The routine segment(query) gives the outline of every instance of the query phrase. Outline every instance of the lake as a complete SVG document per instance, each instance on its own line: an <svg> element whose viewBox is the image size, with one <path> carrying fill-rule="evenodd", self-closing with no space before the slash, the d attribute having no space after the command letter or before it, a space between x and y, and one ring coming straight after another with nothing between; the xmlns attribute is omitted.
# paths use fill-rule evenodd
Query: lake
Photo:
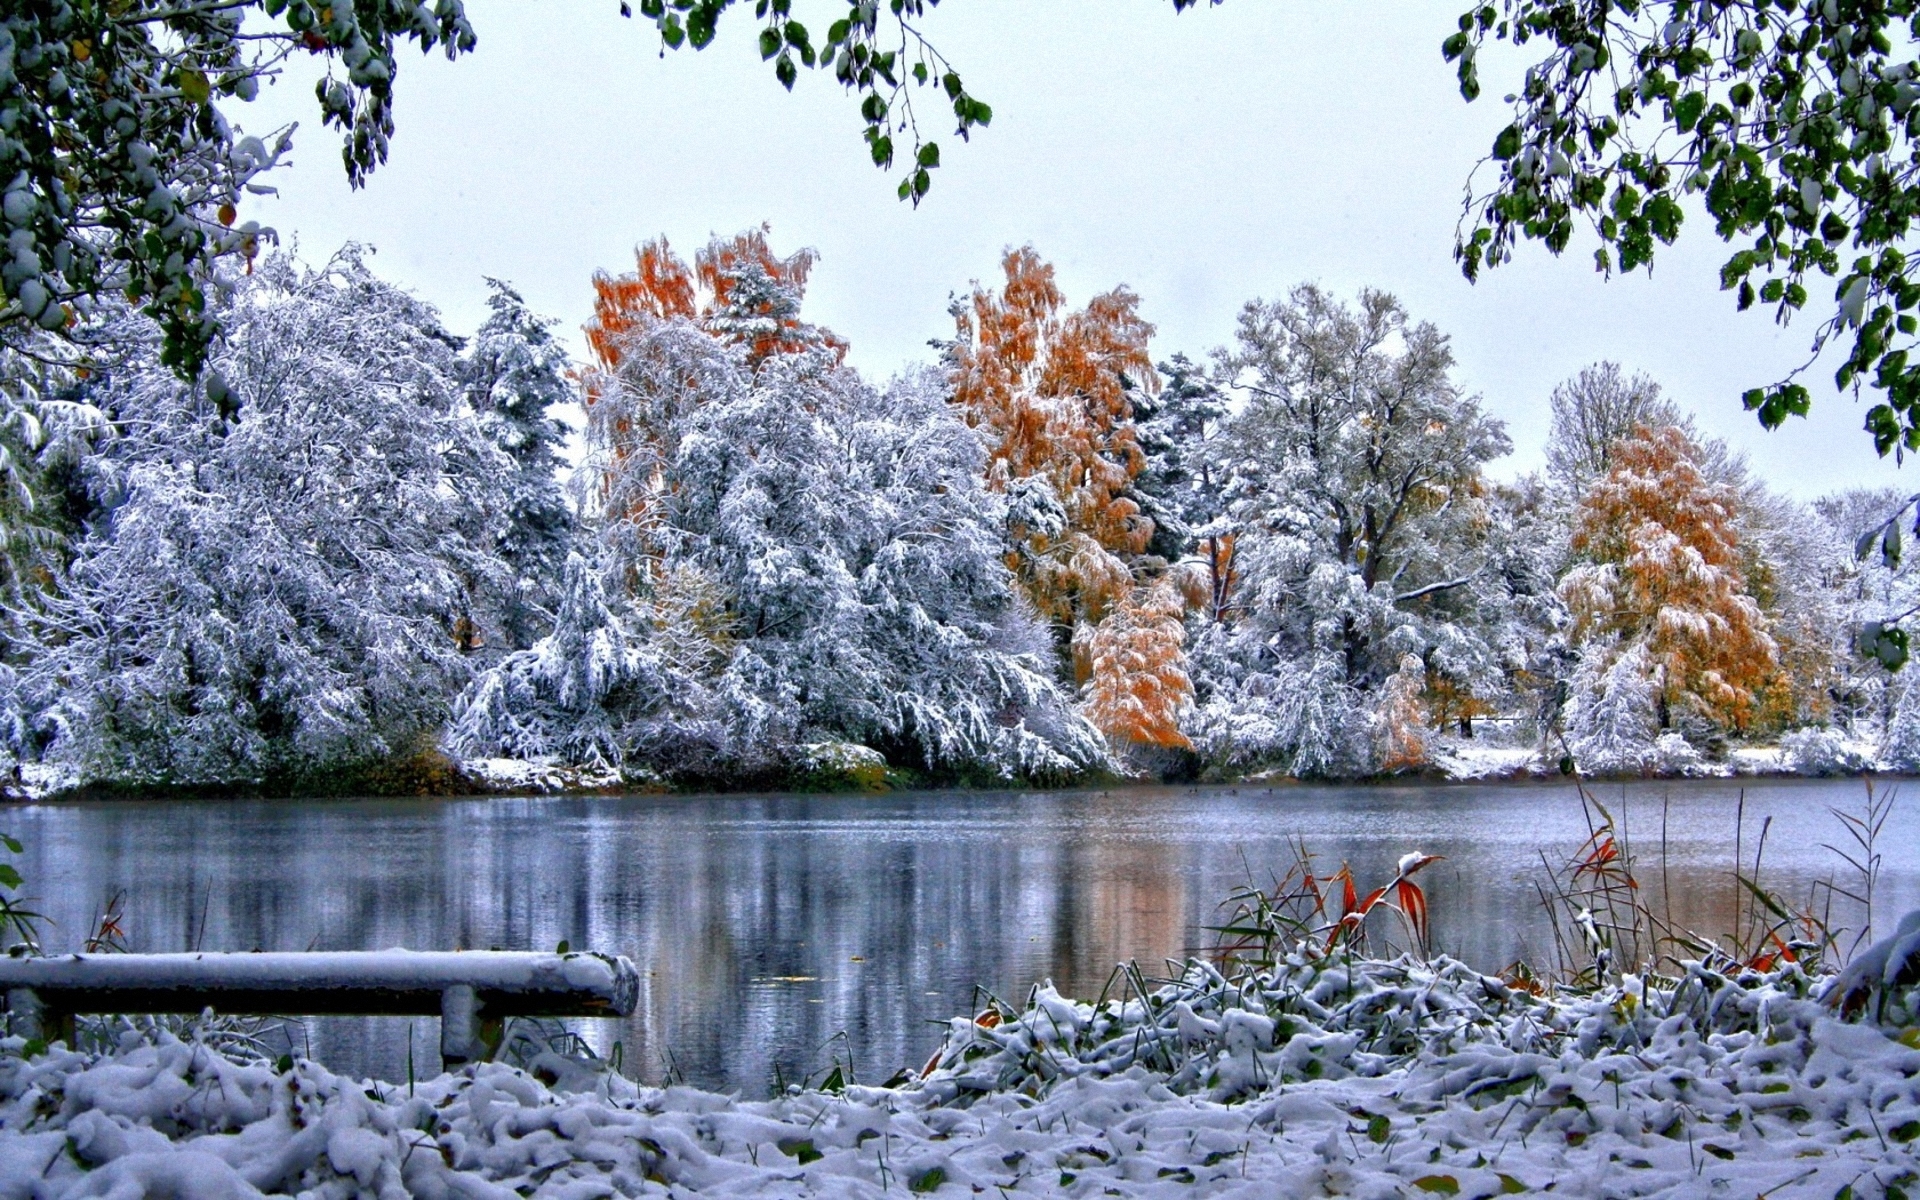
<svg viewBox="0 0 1920 1200"><path fill-rule="evenodd" d="M578 1023L602 1051L619 1041L629 1074L763 1096L777 1079L798 1080L842 1058L867 1082L928 1057L945 1017L979 1008L981 988L1017 1002L1035 981L1052 978L1068 994L1095 995L1122 959L1147 965L1212 944L1219 902L1241 883L1269 883L1305 845L1323 873L1350 862L1362 888L1385 883L1406 851L1445 855L1419 876L1431 900L1433 945L1484 969L1552 957L1554 941L1535 886L1588 838L1587 815L1567 783L1164 788L1087 791L329 801L38 804L0 808L0 829L25 840L26 893L55 923L44 938L49 951L77 950L110 898L121 895L132 950L552 948L559 942L631 956L643 973L642 1004L631 1020ZM1623 818L1648 892L1683 925L1710 934L1733 926L1736 816L1749 865L1764 818L1772 818L1761 865L1762 882L1799 901L1822 880L1857 889L1857 875L1821 844L1847 844L1832 808L1858 813L1866 796L1860 780L1751 780L1599 785L1593 794ZM404 1079L410 1035L420 1070L437 1066L437 1021L331 1019L309 1023L301 1048L338 1070ZM1876 919L1883 932L1920 900L1920 800L1897 798L1882 835ZM1858 927L1861 916L1843 901L1832 919Z"/></svg>

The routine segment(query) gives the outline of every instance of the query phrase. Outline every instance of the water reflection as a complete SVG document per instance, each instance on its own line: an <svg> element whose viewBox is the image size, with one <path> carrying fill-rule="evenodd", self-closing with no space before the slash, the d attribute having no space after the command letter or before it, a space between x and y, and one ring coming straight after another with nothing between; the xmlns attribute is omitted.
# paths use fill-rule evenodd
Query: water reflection
<svg viewBox="0 0 1920 1200"><path fill-rule="evenodd" d="M643 971L642 1008L630 1021L582 1024L603 1049L618 1040L636 1073L762 1094L777 1076L792 1080L850 1053L861 1077L876 1079L928 1055L935 1021L975 1005L977 987L1016 999L1039 978L1089 996L1129 957L1151 964L1208 942L1217 902L1239 884L1284 871L1298 839L1329 869L1349 861L1363 882L1383 882L1408 849L1447 856L1426 873L1436 945L1487 969L1552 953L1535 889L1543 853L1560 860L1588 835L1578 797L1564 785L1115 790L1111 792L514 799L463 801L27 806L0 815L28 844L25 866L38 906L56 919L49 948L76 949L109 897L123 892L132 949L550 948L559 941L631 955ZM1677 920L1708 934L1730 927L1737 785L1692 783L1605 789L1600 795L1624 818L1657 904L1664 870ZM1781 781L1745 787L1747 857L1763 818L1772 817L1763 871L1771 886L1798 897L1841 865L1821 844L1844 836L1828 806L1858 809L1864 791L1857 781ZM316 1021L311 1050L337 1068L402 1078L407 1070L407 1021ZM1882 922L1920 903L1920 823L1913 804L1899 804L1885 830ZM418 1061L434 1062L434 1022L412 1024Z"/></svg>

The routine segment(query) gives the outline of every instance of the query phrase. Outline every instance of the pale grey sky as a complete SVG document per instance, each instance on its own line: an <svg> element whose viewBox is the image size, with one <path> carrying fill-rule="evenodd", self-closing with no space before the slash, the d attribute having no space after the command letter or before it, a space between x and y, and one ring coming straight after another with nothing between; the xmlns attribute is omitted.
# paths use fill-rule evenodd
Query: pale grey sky
<svg viewBox="0 0 1920 1200"><path fill-rule="evenodd" d="M1486 97L1465 105L1438 50L1457 8L1442 3L1240 0L1175 16L1168 0L946 0L923 26L995 112L993 125L962 145L932 93L924 107L946 163L918 212L894 198L894 177L869 165L854 104L824 75L806 74L788 96L757 57L750 5L733 12L712 48L660 57L650 23L619 18L617 0L467 0L481 45L457 63L408 55L398 78L393 159L357 194L346 187L335 132L319 128L309 62L234 115L253 132L298 119L293 165L273 178L281 193L247 208L317 259L351 238L377 246L376 269L441 307L452 329L469 333L483 316L486 274L510 280L579 347L595 268L629 269L635 244L662 233L687 257L709 237L770 221L776 250L818 250L807 314L850 339L855 364L882 378L949 333L948 294L997 277L1002 248L1029 242L1054 263L1073 302L1123 282L1141 294L1159 358L1181 349L1196 357L1230 339L1240 304L1312 280L1343 294L1379 286L1453 336L1459 380L1508 423L1517 450L1494 468L1503 478L1539 466L1550 388L1588 362L1609 358L1652 375L1711 432L1745 450L1762 476L1803 498L1855 483L1914 487L1912 475L1876 458L1859 424L1867 402L1832 392L1830 366L1812 372L1815 416L1768 435L1738 405L1742 389L1768 382L1805 358L1815 321L1778 331L1763 314L1737 314L1716 281L1724 250L1698 213L1652 274L1602 281L1583 241L1557 261L1536 246L1469 286L1450 257L1464 181L1506 118L1499 96L1518 58L1494 51ZM824 23L834 4L798 0L797 15Z"/></svg>

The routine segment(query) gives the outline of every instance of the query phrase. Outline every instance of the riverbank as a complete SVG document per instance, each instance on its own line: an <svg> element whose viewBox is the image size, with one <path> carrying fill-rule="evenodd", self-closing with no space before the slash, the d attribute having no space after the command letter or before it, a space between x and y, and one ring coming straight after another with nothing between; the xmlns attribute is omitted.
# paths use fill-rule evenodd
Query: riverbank
<svg viewBox="0 0 1920 1200"><path fill-rule="evenodd" d="M1842 1019L1827 979L1810 979L1792 965L1764 974L1693 966L1677 981L1624 980L1589 994L1536 995L1450 962L1346 960L1306 952L1263 974L1229 982L1202 966L1174 985L1087 1005L1038 988L1023 1008L954 1019L927 1073L874 1088L845 1080L759 1102L686 1088L649 1088L561 1059L479 1067L402 1085L350 1079L307 1061L234 1060L192 1040L127 1038L111 1053L27 1052L18 1038L0 1042L0 1196L184 1195L246 1198L272 1192L454 1197L999 1195L1480 1197L1541 1191L1576 1197L1711 1195L1904 1197L1920 1177L1920 1048L1912 988L1888 998L1887 1022Z"/></svg>
<svg viewBox="0 0 1920 1200"><path fill-rule="evenodd" d="M1174 755L1156 754L1126 773L1104 774L1051 783L925 775L891 766L873 749L852 743L813 743L796 748L790 764L780 774L739 779L713 778L677 783L646 771L625 772L613 767L510 758L455 759L435 749L317 777L188 785L85 782L39 764L25 764L0 798L25 801L278 799L335 796L387 797L584 796L646 793L805 792L876 792L989 788L993 790L1174 783L1268 786L1293 783L1476 782L1566 779L1574 769L1550 747L1508 744L1497 738L1436 734L1427 737L1424 764L1384 775L1303 780L1283 771L1259 771L1214 778ZM1625 780L1864 776L1897 772L1871 743L1827 730L1802 730L1776 743L1724 746L1703 754L1676 737L1663 740L1638 771L1583 778Z"/></svg>

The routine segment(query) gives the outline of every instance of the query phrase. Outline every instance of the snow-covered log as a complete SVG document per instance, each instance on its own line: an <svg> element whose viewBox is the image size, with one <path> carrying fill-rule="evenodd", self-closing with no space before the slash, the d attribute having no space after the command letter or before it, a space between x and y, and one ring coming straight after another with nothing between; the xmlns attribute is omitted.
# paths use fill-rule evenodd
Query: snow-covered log
<svg viewBox="0 0 1920 1200"><path fill-rule="evenodd" d="M451 1063L479 1058L489 1026L513 1016L612 1016L632 1013L638 994L638 972L628 958L589 953L419 952L397 949L372 952L114 954L0 959L0 983L17 1033L56 1040L76 1013L197 1013L207 1008L234 1014L443 1016L442 1055Z"/></svg>

